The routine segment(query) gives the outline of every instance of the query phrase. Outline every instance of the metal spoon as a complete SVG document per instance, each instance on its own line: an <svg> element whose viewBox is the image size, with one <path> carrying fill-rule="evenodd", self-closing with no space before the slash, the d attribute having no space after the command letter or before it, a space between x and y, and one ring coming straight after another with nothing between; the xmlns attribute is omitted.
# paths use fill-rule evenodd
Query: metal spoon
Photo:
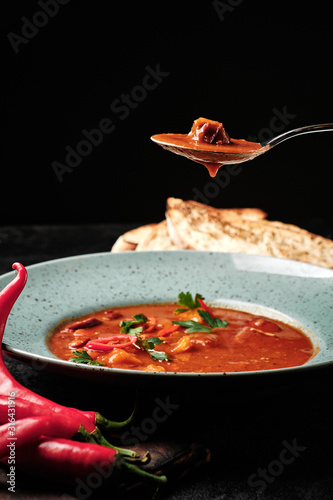
<svg viewBox="0 0 333 500"><path fill-rule="evenodd" d="M333 123L326 123L306 126L294 129L283 133L273 138L261 143L252 143L257 144L257 148L244 148L240 147L238 151L228 151L229 145L223 145L219 152L217 146L203 144L203 143L193 146L189 142L189 146L185 146L172 139L178 136L180 138L181 136L186 137L186 134L167 134L155 135L151 137L154 142L165 149L177 154L184 156L194 161L204 164L208 169L212 176L216 175L219 168L224 164L232 164L239 163L251 160L260 155L268 151L285 140L304 134L316 132L333 131ZM247 141L243 141L245 146Z"/></svg>

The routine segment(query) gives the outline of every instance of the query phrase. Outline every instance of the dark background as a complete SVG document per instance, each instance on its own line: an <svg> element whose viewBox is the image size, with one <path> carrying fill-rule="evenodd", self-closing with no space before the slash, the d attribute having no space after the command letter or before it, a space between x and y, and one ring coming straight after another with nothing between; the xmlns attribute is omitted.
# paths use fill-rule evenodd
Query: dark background
<svg viewBox="0 0 333 500"><path fill-rule="evenodd" d="M267 211L270 218L288 221L305 220L309 229L332 237L331 134L327 133L303 136L286 142L251 163L243 165L240 173L226 181L221 175L219 183L210 179L204 167L167 152L150 142L150 135L161 132L188 132L194 119L201 116L223 121L228 133L234 138L263 137L274 133L271 125L282 127L282 131L309 124L333 121L332 82L332 16L329 2L225 0L224 6L213 1L119 2L64 0L62 6L53 0L3 0L0 5L1 83L0 237L1 273L7 272L15 260L28 265L59 257L108 250L118 235L132 224L163 220L166 198L170 196L192 199L201 195L201 200L217 207L259 207ZM207 442L213 450L212 468L190 478L173 496L192 499L194 489L203 498L258 498L257 490L249 488L247 481L251 474L280 456L284 440L306 446L307 450L266 489L264 498L331 498L332 486L331 462L325 457L332 456L332 409L326 405L331 396L327 382L331 374L326 372L320 381L312 372L309 379L280 389L260 387L255 398L251 388L243 387L244 394L234 390L230 401L215 393L206 406L197 394L185 394L188 399L167 429L161 428L162 438L175 435ZM103 397L104 385L97 392L68 379L63 383L54 383L54 374L33 371L10 359L10 370L22 384L57 401L74 406L88 396L94 401L108 403ZM60 183L52 167L53 162L65 163L68 146L75 150L84 137L82 130L92 131L107 117L116 126L72 171L64 174ZM120 96L137 92L147 74L147 66L167 74L124 118L110 108ZM44 21L42 5L59 10L25 43L19 43L16 54L8 36L9 32L21 37L26 20ZM25 484L28 490L45 487L39 481ZM276 115L287 112L289 123L277 122ZM216 418L222 399L225 407L221 418ZM152 393L148 390L145 395L153 401ZM152 413L143 405L145 416Z"/></svg>
<svg viewBox="0 0 333 500"><path fill-rule="evenodd" d="M228 133L234 138L267 137L278 124L283 131L303 125L333 121L332 82L332 30L330 5L319 3L227 0L223 2L95 2L71 0L61 5L52 0L6 1L1 2L2 89L1 96L1 225L25 224L121 223L163 220L166 198L170 196L198 200L198 193L207 193L200 200L218 207L260 207L268 212L269 217L287 221L300 217L331 217L331 133L307 135L286 142L267 154L241 167L242 171L223 187L216 187L204 167L165 151L149 141L152 134L164 132L188 132L194 119L201 116L222 121ZM64 173L60 182L51 166L54 161L65 164L67 145L74 149L85 139L82 131L96 129L103 118L111 119L116 129L104 136L71 172ZM163 74L156 88L143 91L138 89L147 74L147 67L160 70ZM41 24L37 31L30 27L30 39L19 41L15 51L9 33L21 36L26 20ZM133 107L122 113L111 110L111 105L125 94L136 96ZM274 119L277 111L287 113L286 124ZM43 13L42 3L53 11L52 16Z"/></svg>

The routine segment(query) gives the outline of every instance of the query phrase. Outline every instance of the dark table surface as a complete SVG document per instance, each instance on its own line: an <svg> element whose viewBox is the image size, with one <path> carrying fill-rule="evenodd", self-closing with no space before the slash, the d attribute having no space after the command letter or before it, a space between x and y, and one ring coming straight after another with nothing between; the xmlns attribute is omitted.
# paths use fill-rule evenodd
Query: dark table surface
<svg viewBox="0 0 333 500"><path fill-rule="evenodd" d="M258 382L232 386L225 389L214 385L204 388L146 388L140 390L138 417L141 432L159 400L172 405L168 419L146 434L147 445L154 440L202 444L211 450L211 463L195 470L183 480L171 486L161 497L166 500L185 500L189 499L226 500L240 499L253 500L326 500L333 498L333 439L332 370L323 368L304 375L262 379ZM19 261L26 266L46 260L73 255L109 251L116 238L125 231L139 224L71 225L0 227L0 274L10 271L13 262ZM6 363L11 373L25 386L61 404L108 411L115 418L126 418L135 398L135 387L112 387L32 368L13 359L6 358ZM6 489L6 469L0 468L0 499L20 498L25 500L39 498L57 499L86 498L113 498L111 492L90 491L89 494L46 484L35 478L23 476L17 478L17 490L14 495ZM333 237L333 220L290 221L323 236Z"/></svg>

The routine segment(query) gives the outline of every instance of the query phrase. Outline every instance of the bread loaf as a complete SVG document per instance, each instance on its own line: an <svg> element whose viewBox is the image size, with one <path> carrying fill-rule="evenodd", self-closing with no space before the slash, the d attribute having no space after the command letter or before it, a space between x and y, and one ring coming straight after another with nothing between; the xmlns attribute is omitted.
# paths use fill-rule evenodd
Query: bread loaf
<svg viewBox="0 0 333 500"><path fill-rule="evenodd" d="M171 197L167 199L166 219L159 223L139 227L120 236L112 248L112 252L124 251L163 250L187 249L242 253L271 256L296 260L329 268L333 268L333 241L309 232L294 225L268 220L265 212L257 208L246 208L224 209L214 208L195 201L184 201L180 199Z"/></svg>

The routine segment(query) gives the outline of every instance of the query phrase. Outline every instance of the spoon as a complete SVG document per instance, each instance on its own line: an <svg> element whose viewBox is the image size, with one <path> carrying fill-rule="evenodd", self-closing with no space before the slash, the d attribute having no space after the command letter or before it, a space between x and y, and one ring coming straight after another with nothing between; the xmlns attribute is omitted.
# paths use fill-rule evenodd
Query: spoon
<svg viewBox="0 0 333 500"><path fill-rule="evenodd" d="M224 144L220 146L187 140L187 134L161 134L152 136L151 139L157 144L169 151L186 157L196 162L204 164L208 169L211 176L214 177L220 167L224 164L232 164L245 162L265 153L277 145L288 139L304 134L318 132L333 131L333 123L328 123L305 126L288 131L261 143L257 143L241 140L231 139L231 144Z"/></svg>

